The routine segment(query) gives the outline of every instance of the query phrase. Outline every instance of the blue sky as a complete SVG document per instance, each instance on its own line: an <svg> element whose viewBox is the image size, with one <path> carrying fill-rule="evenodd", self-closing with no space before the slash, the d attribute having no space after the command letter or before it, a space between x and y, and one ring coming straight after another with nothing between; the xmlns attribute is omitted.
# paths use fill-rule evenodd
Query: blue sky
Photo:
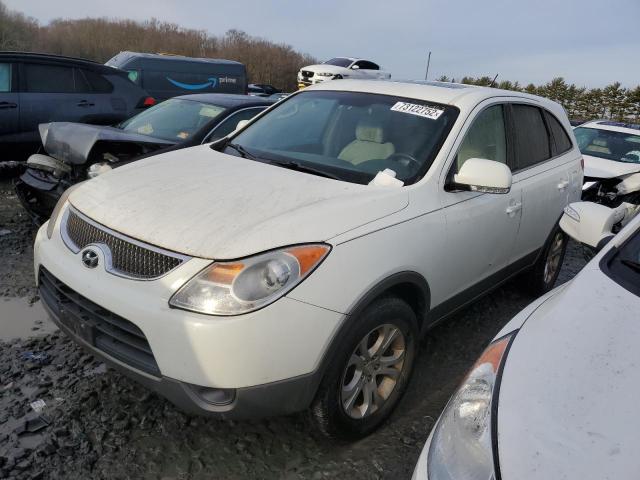
<svg viewBox="0 0 640 480"><path fill-rule="evenodd" d="M547 0L525 1L490 0L478 1L468 0L438 1L426 0L364 1L358 0L272 1L250 0L137 0L107 0L99 2L83 0L59 0L52 2L37 0L4 0L6 5L46 23L54 18L79 18L88 16L123 17L142 21L152 17L219 34L234 27L250 34L289 44L320 59L343 55L361 56L378 62L391 72L394 78L424 78L427 51L433 51L429 79L444 74L458 78L466 74L475 76L500 74L498 79L518 80L522 83L541 83L562 75L567 81L594 88L617 80L626 86L640 85L640 0Z"/></svg>

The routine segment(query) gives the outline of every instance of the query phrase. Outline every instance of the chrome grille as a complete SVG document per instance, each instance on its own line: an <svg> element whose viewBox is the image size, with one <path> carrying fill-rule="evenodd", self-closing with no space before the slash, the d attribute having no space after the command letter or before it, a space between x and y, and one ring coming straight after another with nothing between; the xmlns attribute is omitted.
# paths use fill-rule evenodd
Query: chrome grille
<svg viewBox="0 0 640 480"><path fill-rule="evenodd" d="M303 77L307 78L311 78L314 76L314 72L312 71L310 71L302 70L301 73Z"/></svg>
<svg viewBox="0 0 640 480"><path fill-rule="evenodd" d="M188 257L147 245L113 231L92 221L78 212L70 208L67 212L62 227L63 237L68 247L76 253L89 245L94 244L107 247L108 251L105 255L108 263L107 270L115 274L136 279L147 280L159 278L178 266L185 261Z"/></svg>

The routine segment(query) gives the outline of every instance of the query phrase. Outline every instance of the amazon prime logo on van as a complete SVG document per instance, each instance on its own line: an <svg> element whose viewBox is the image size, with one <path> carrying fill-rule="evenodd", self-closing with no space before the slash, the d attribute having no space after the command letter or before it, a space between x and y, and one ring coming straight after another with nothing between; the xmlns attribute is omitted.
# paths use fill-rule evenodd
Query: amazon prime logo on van
<svg viewBox="0 0 640 480"><path fill-rule="evenodd" d="M185 83L174 80L169 77L165 78L174 85L180 88L188 90L200 90L205 89L209 87L212 89L216 87L218 80L214 77L209 77L207 82L198 84L193 84Z"/></svg>

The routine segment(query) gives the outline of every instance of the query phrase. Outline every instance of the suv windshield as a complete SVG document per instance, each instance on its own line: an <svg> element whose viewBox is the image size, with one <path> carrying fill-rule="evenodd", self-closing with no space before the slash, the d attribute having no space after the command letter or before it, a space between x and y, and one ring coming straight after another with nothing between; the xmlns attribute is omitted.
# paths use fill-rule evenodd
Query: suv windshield
<svg viewBox="0 0 640 480"><path fill-rule="evenodd" d="M119 127L125 131L147 135L161 139L180 142L187 139L205 125L226 110L226 108L201 102L174 98L165 101L121 123Z"/></svg>
<svg viewBox="0 0 640 480"><path fill-rule="evenodd" d="M357 183L369 183L381 170L390 169L396 172L396 177L408 184L415 182L426 173L458 115L457 108L424 101L385 95L354 92L328 91L307 91L295 95L274 108L232 139L224 152L289 167L295 166L306 171Z"/></svg>
<svg viewBox="0 0 640 480"><path fill-rule="evenodd" d="M342 58L338 57L339 58L333 58L322 63L348 68L353 62L352 60L346 58Z"/></svg>
<svg viewBox="0 0 640 480"><path fill-rule="evenodd" d="M606 159L616 161L630 163L640 163L640 135L636 135L627 133L593 128L580 127L573 130L580 150L582 154Z"/></svg>

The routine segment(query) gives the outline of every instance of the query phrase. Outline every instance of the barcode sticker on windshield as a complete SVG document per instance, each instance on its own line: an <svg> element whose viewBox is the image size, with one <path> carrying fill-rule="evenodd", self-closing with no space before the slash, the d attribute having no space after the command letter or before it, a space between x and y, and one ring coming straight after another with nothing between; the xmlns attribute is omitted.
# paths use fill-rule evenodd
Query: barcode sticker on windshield
<svg viewBox="0 0 640 480"><path fill-rule="evenodd" d="M423 105L409 103L403 102L398 102L392 106L390 110L405 113L419 116L435 120L439 118L444 112L444 110L440 110L435 108Z"/></svg>

